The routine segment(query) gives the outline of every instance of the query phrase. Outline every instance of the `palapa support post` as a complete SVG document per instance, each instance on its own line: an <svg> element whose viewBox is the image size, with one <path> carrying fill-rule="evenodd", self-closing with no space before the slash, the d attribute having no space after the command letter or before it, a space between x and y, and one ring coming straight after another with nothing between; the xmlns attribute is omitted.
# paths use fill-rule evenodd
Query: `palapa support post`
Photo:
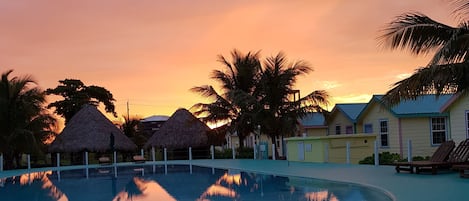
<svg viewBox="0 0 469 201"><path fill-rule="evenodd" d="M61 176L60 175L60 153L56 153L56 157L57 167L57 172L58 180L60 181Z"/></svg>
<svg viewBox="0 0 469 201"><path fill-rule="evenodd" d="M346 164L350 164L350 143L348 140L346 143Z"/></svg>
<svg viewBox="0 0 469 201"><path fill-rule="evenodd" d="M412 142L409 138L408 140L407 145L408 148L407 153L408 162L412 162Z"/></svg>
<svg viewBox="0 0 469 201"><path fill-rule="evenodd" d="M167 148L164 148L164 162L165 170L165 174L167 174Z"/></svg>
<svg viewBox="0 0 469 201"><path fill-rule="evenodd" d="M376 139L374 142L374 164L375 166L379 166L379 155L378 146L378 142Z"/></svg>
<svg viewBox="0 0 469 201"><path fill-rule="evenodd" d="M190 170L190 174L192 174L192 147L189 147L189 160Z"/></svg>
<svg viewBox="0 0 469 201"><path fill-rule="evenodd" d="M89 152L85 151L85 162L86 176L87 180L89 177L89 170L88 166L89 162L88 153Z"/></svg>
<svg viewBox="0 0 469 201"><path fill-rule="evenodd" d="M155 149L153 146L151 150L152 156L153 168L152 166L153 170L153 172L154 174L156 170L155 161L156 161L155 158Z"/></svg>

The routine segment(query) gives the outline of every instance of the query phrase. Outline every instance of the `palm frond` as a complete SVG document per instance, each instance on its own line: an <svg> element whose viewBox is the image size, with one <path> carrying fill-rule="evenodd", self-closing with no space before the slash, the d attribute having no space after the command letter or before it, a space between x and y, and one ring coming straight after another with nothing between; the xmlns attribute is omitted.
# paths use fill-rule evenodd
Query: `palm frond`
<svg viewBox="0 0 469 201"><path fill-rule="evenodd" d="M454 33L457 29L435 21L423 14L416 12L414 13L406 13L397 17L395 20L388 24L386 28L382 31L385 32L378 38L381 44L392 49L409 49L414 54L418 55L428 53L442 46L453 37Z"/></svg>
<svg viewBox="0 0 469 201"><path fill-rule="evenodd" d="M444 94L464 91L469 88L469 63L465 62L461 63L429 66L417 69L415 73L411 76L394 84L392 89L387 92L383 98L383 102L390 105L394 105L398 103L402 100L415 99L420 95L429 94Z"/></svg>

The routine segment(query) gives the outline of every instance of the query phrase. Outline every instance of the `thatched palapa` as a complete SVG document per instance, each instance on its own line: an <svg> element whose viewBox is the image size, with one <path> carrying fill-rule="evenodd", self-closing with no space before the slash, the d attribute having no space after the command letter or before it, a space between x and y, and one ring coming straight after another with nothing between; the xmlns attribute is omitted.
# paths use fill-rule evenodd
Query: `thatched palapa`
<svg viewBox="0 0 469 201"><path fill-rule="evenodd" d="M124 151L129 151L137 149L137 146L119 129L94 106L90 105L85 105L81 110L72 117L62 132L56 138L49 147L49 152L80 152L84 151L99 152L104 152L112 149L112 146L115 150ZM113 137L110 137L112 133Z"/></svg>
<svg viewBox="0 0 469 201"><path fill-rule="evenodd" d="M202 122L185 109L178 109L161 127L159 131L155 132L145 145L146 148L155 147L167 148L172 149L181 149L191 147L195 148L200 147L208 146L208 140L207 133L210 129L206 124Z"/></svg>

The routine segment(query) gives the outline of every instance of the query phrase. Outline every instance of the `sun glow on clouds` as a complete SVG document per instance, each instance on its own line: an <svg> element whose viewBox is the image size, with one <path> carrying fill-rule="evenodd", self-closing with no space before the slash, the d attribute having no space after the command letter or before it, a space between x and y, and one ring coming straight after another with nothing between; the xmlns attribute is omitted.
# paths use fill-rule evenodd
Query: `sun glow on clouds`
<svg viewBox="0 0 469 201"><path fill-rule="evenodd" d="M367 103L371 99L372 95L368 94L349 94L351 95L341 96L336 96L332 98L334 103Z"/></svg>
<svg viewBox="0 0 469 201"><path fill-rule="evenodd" d="M399 74L395 76L396 78L400 80L405 79L411 76L413 74L409 73L401 73L403 74Z"/></svg>

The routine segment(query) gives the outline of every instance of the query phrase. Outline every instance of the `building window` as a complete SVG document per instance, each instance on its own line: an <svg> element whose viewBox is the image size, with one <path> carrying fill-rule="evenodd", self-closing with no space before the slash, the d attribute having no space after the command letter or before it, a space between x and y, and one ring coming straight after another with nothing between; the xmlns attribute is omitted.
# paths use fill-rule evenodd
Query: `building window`
<svg viewBox="0 0 469 201"><path fill-rule="evenodd" d="M389 146L389 142L388 124L388 120L380 120L380 133L379 131L380 136L381 146L384 147L385 147Z"/></svg>
<svg viewBox="0 0 469 201"><path fill-rule="evenodd" d="M337 135L341 134L341 127L338 123L335 127L335 134Z"/></svg>
<svg viewBox="0 0 469 201"><path fill-rule="evenodd" d="M431 133L432 145L436 145L440 144L445 141L446 141L446 118L444 117L433 117L435 118L431 118Z"/></svg>
<svg viewBox="0 0 469 201"><path fill-rule="evenodd" d="M347 126L346 127L346 134L352 134L353 132L353 126L349 125Z"/></svg>
<svg viewBox="0 0 469 201"><path fill-rule="evenodd" d="M373 133L373 128L372 124L365 124L364 127L364 133Z"/></svg>

